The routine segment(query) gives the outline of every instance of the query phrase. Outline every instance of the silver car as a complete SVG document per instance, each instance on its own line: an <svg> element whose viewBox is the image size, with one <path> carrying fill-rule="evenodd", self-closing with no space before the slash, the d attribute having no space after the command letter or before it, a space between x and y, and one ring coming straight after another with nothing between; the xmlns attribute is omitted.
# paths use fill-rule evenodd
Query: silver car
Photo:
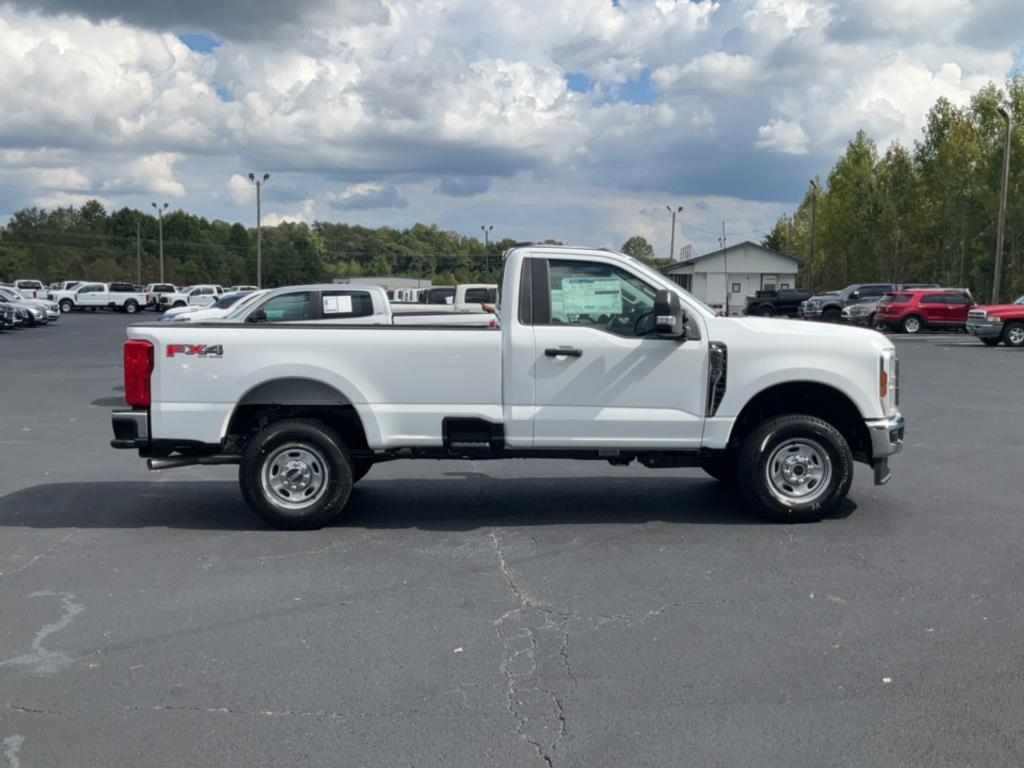
<svg viewBox="0 0 1024 768"><path fill-rule="evenodd" d="M15 289L5 286L0 286L0 300L4 301L16 306L22 306L30 311L31 324L44 324L48 322L54 322L60 318L60 311L58 303L45 299L26 299Z"/></svg>

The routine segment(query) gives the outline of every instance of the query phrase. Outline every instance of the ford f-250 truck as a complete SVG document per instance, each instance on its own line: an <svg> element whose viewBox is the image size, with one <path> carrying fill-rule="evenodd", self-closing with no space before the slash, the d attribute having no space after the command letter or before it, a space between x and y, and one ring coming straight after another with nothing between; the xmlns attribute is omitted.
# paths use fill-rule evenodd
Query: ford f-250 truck
<svg viewBox="0 0 1024 768"><path fill-rule="evenodd" d="M737 483L753 509L775 520L801 522L819 519L847 497L855 460L871 465L878 485L889 480L888 458L902 447L905 423L898 410L898 365L893 343L874 331L773 319L720 317L674 283L630 257L601 250L525 244L506 253L499 328L206 323L131 325L124 349L125 397L132 410L113 412L114 447L137 449L153 470L196 464L237 463L242 494L257 514L278 528L320 527L342 512L353 486L377 462L401 459L568 458L640 463L650 468L698 466L725 483ZM395 374L394 358L402 358L417 375Z"/></svg>

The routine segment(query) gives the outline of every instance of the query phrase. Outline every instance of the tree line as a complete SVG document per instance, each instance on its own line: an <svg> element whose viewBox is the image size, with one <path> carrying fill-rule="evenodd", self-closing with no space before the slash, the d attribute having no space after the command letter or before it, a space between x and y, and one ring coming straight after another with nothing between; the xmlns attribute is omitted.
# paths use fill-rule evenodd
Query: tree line
<svg viewBox="0 0 1024 768"><path fill-rule="evenodd" d="M437 285L462 282L495 282L501 273L501 253L515 242L509 239L488 243L422 223L403 230L386 227L374 228L327 222L287 223L262 228L261 239L263 285L270 287L328 281L336 277L397 275L430 279ZM0 281L34 277L48 283L68 279L149 283L159 280L159 222L156 216L126 207L109 213L100 202L93 200L80 205L52 209L28 208L16 212L0 232ZM256 282L256 231L240 224L208 219L178 209L163 216L164 278L175 284L219 283L225 285Z"/></svg>
<svg viewBox="0 0 1024 768"><path fill-rule="evenodd" d="M1024 154L1024 75L1018 74L1003 89L993 84L981 88L962 108L941 97L929 111L920 139L909 148L895 141L882 152L864 131L858 132L817 190L811 185L794 214L780 217L762 244L804 260L799 277L802 286L816 290L838 289L850 283L877 281L935 281L945 286L969 287L978 301L989 301L993 281L997 226L1006 126L998 107L1008 105L1012 124L1011 160L1000 293L1002 300L1024 294Z"/></svg>

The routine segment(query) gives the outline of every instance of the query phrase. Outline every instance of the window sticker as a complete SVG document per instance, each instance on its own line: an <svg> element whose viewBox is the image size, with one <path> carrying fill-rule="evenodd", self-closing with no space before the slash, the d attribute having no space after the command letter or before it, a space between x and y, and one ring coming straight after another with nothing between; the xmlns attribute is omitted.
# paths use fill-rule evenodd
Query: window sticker
<svg viewBox="0 0 1024 768"><path fill-rule="evenodd" d="M561 288L561 312L570 317L582 315L596 316L621 314L623 310L621 283L617 278L563 278Z"/></svg>
<svg viewBox="0 0 1024 768"><path fill-rule="evenodd" d="M334 296L323 296L323 310L325 314L340 313L353 313L353 307L352 297L348 295L338 295Z"/></svg>

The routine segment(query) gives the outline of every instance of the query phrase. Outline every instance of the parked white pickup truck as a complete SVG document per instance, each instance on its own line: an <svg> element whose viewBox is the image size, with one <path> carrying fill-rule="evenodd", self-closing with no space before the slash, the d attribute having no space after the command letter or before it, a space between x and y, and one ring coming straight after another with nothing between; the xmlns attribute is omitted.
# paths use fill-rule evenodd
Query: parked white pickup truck
<svg viewBox="0 0 1024 768"><path fill-rule="evenodd" d="M211 305L224 293L224 289L218 285L195 285L181 291L169 293L165 292L158 294L157 310L187 306L194 306L207 307Z"/></svg>
<svg viewBox="0 0 1024 768"><path fill-rule="evenodd" d="M67 313L75 309L111 309L133 314L146 306L148 296L143 292L135 291L131 284L123 283L103 283L83 282L68 290L51 291L48 295L51 300L57 302L61 312Z"/></svg>
<svg viewBox="0 0 1024 768"><path fill-rule="evenodd" d="M874 331L775 319L721 317L663 276L630 257L601 250L539 245L517 247L506 254L499 328L459 327L336 326L327 324L157 324L129 326L124 352L126 401L133 409L113 412L114 448L136 448L154 470L193 464L239 463L240 490L253 509L272 525L284 528L320 527L343 511L353 485L377 462L408 458L557 458L605 460L617 465L638 461L649 468L699 466L726 483L738 483L752 508L773 519L792 522L817 520L846 498L856 460L872 465L878 485L889 480L888 458L902 447L905 425L897 407L898 367L893 343ZM394 359L404 359L416 376L394 375Z"/></svg>
<svg viewBox="0 0 1024 768"><path fill-rule="evenodd" d="M163 316L177 322L215 321L229 323L321 323L351 325L461 325L488 326L497 323L496 317L489 313L475 313L455 314L432 311L428 308L415 314L394 315L385 290L381 286L340 284L293 286L258 292L258 297L251 294L229 310L219 313L212 309L200 309L190 312L188 308L171 309Z"/></svg>
<svg viewBox="0 0 1024 768"><path fill-rule="evenodd" d="M420 293L421 298L425 297L428 301L416 303L407 303L393 302L391 306L394 314L449 313L453 314L484 313L483 304L495 304L497 297L497 284L461 284L453 288L434 287L429 289L423 289ZM439 301L436 297L447 295L447 300Z"/></svg>

